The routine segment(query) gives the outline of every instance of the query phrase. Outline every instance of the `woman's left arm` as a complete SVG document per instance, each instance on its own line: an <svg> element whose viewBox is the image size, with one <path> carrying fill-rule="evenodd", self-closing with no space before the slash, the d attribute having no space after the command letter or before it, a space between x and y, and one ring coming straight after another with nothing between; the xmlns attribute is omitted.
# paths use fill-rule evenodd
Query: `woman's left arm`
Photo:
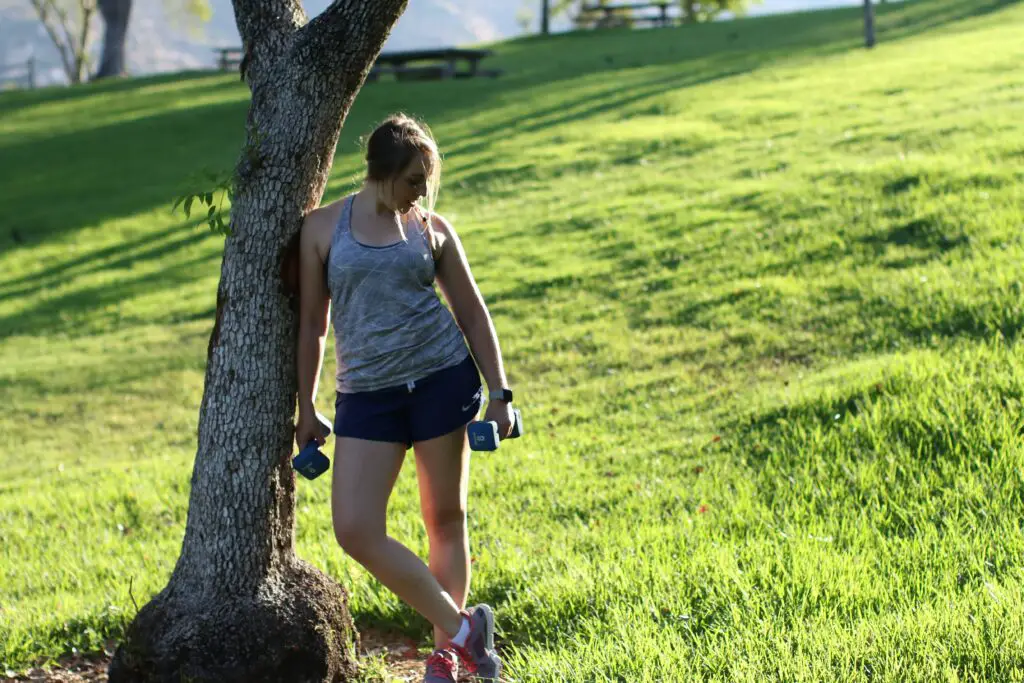
<svg viewBox="0 0 1024 683"><path fill-rule="evenodd" d="M464 249L454 229L447 220L436 214L431 214L431 225L440 238L440 254L436 261L436 277L441 291L448 303L490 390L508 387L496 330L481 293L472 275ZM511 431L511 409L503 400L489 401L485 419L498 422L499 434L506 435Z"/></svg>

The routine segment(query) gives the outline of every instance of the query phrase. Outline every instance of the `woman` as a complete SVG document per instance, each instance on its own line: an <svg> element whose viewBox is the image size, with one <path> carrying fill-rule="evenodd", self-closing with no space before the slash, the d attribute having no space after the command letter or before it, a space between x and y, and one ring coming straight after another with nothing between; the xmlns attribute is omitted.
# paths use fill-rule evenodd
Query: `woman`
<svg viewBox="0 0 1024 683"><path fill-rule="evenodd" d="M434 625L435 650L428 660L425 682L455 681L459 660L480 678L497 680L502 666L493 646L494 616L487 604L465 610L470 574L466 514L469 456L466 428L482 407L483 395L477 364L490 389L485 420L496 422L503 437L512 431L511 397L493 324L474 280L456 232L444 218L417 205L424 196L432 210L440 178L440 154L427 126L398 114L383 122L367 140L367 177L360 191L309 213L300 234L300 328L297 351L299 406L296 440L300 447L312 440L325 443L314 407L329 321L334 325L337 357L335 433L336 441L332 494L334 532L341 547L386 586ZM422 512L429 540L429 565L386 533L386 504L409 446L415 451ZM435 278L452 312L442 305L433 288Z"/></svg>

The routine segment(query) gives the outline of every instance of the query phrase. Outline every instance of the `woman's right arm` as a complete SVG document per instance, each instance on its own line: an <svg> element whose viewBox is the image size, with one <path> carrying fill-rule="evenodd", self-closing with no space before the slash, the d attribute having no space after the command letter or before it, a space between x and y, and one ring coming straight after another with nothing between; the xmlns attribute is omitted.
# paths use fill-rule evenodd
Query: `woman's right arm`
<svg viewBox="0 0 1024 683"><path fill-rule="evenodd" d="M299 419L297 427L296 440L300 448L314 438L322 445L324 440L316 418L315 403L328 329L330 298L324 278L325 269L320 247L322 228L321 211L315 211L306 217L301 229L299 252L299 293L300 303L297 348L297 367Z"/></svg>

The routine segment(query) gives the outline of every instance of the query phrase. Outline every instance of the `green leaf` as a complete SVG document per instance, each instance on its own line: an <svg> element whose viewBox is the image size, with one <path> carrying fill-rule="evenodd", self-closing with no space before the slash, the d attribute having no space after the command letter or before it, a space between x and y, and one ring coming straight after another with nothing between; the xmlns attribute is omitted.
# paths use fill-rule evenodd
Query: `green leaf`
<svg viewBox="0 0 1024 683"><path fill-rule="evenodd" d="M190 217L191 208L193 201L195 197L193 195L189 195L186 199L184 204L184 208L186 219Z"/></svg>

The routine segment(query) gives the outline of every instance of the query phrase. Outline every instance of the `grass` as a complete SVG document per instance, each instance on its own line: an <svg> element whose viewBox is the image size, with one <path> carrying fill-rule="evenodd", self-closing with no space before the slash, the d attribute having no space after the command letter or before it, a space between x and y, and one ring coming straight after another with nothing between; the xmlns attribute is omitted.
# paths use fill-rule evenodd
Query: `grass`
<svg viewBox="0 0 1024 683"><path fill-rule="evenodd" d="M402 109L427 118L447 155L441 210L458 226L498 328L510 377L522 402L528 437L474 463L470 505L474 600L495 604L510 676L536 681L785 680L1024 680L1024 542L1020 511L1024 505L1022 302L1024 113L1024 6L1014 2L923 0L879 6L879 47L862 51L857 9L769 17L680 29L602 32L517 40L496 46L499 81L369 85L360 95L343 133L327 200L353 188L361 165L356 139L390 111ZM0 400L0 664L14 670L75 650L92 652L119 635L135 606L165 585L180 549L222 240L168 209L190 172L229 166L240 148L248 92L231 76L194 74L0 95ZM299 482L297 551L348 587L357 624L427 639L428 626L338 550L330 529L328 481ZM419 552L426 549L411 467L404 469L392 501L390 531ZM319 406L330 407L333 361L328 353Z"/></svg>

